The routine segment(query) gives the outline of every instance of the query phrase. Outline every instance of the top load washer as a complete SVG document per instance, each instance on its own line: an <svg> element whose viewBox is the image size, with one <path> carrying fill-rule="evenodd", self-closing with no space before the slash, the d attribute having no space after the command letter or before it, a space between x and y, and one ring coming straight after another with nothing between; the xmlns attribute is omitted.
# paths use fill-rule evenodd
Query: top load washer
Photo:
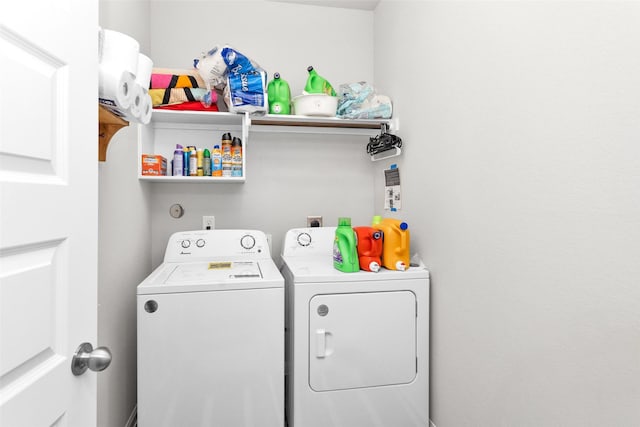
<svg viewBox="0 0 640 427"><path fill-rule="evenodd" d="M376 273L363 271L345 274L334 268L332 255L335 227L290 229L284 239L281 270L285 279L287 383L287 416L290 427L427 427L429 422L429 273L423 265L410 267L407 271L394 271L383 269Z"/></svg>
<svg viewBox="0 0 640 427"><path fill-rule="evenodd" d="M284 280L271 258L267 238L263 232L254 230L199 230L176 233L169 238L163 263L150 274L137 288L138 354L138 425L142 427L209 426L223 426L227 427L284 426Z"/></svg>

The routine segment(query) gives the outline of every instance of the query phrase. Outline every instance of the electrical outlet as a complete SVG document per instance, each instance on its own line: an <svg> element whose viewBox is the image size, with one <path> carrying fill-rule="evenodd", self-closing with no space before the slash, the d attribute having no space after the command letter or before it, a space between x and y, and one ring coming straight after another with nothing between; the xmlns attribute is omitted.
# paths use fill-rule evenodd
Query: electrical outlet
<svg viewBox="0 0 640 427"><path fill-rule="evenodd" d="M307 227L323 227L322 216L307 216Z"/></svg>
<svg viewBox="0 0 640 427"><path fill-rule="evenodd" d="M215 216L203 216L202 219L202 228L206 230L211 230L215 229Z"/></svg>

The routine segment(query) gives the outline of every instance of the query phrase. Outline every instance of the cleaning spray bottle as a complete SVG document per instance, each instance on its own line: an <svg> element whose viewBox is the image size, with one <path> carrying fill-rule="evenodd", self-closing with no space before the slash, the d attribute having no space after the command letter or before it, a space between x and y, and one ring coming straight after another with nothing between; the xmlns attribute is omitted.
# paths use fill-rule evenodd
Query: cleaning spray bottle
<svg viewBox="0 0 640 427"><path fill-rule="evenodd" d="M309 74L305 87L304 92L308 94L314 94L323 93L332 96L336 96L336 93L331 84L324 78L317 74L317 73L313 66L309 66L307 70Z"/></svg>
<svg viewBox="0 0 640 427"><path fill-rule="evenodd" d="M267 94L269 106L269 114L290 114L291 108L291 98L289 85L285 80L281 78L280 74L277 71L274 75L274 79L269 82L267 88Z"/></svg>
<svg viewBox="0 0 640 427"><path fill-rule="evenodd" d="M340 217L338 223L337 229L336 227L333 251L333 264L336 269L343 272L356 272L360 270L357 249L357 240L356 235L351 225L351 219L348 217Z"/></svg>

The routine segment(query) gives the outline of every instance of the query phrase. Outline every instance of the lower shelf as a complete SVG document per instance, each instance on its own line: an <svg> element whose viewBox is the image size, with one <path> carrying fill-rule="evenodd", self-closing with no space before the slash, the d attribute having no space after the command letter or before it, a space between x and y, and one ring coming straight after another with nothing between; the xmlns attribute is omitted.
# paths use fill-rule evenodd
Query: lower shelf
<svg viewBox="0 0 640 427"><path fill-rule="evenodd" d="M157 176L143 175L138 177L139 180L144 181L151 182L174 183L184 184L186 183L203 184L238 183L244 183L246 179L245 177L220 177L198 176Z"/></svg>

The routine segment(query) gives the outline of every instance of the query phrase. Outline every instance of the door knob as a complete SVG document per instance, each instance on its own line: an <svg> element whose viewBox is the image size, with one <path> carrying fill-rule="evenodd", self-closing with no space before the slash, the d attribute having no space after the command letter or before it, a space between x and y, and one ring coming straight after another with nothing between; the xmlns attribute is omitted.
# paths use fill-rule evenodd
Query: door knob
<svg viewBox="0 0 640 427"><path fill-rule="evenodd" d="M77 376L83 374L88 369L97 372L104 370L110 365L112 359L112 355L107 347L99 347L94 350L90 343L86 342L79 346L73 356L71 369L73 374Z"/></svg>

